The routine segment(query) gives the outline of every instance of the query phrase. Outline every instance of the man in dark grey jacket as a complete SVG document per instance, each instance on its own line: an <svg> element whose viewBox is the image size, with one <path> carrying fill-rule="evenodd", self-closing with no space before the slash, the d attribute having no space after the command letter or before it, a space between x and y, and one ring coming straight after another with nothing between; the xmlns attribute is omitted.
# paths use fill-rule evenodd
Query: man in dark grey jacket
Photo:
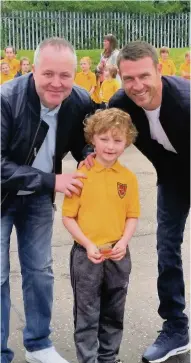
<svg viewBox="0 0 191 363"><path fill-rule="evenodd" d="M117 107L129 113L138 131L138 135L135 145L152 163L156 170L158 181L157 212L157 220L158 224L157 235L158 268L159 272L158 281L158 293L160 301L159 312L161 318L165 320L163 328L154 344L147 348L143 356L143 362L163 362L171 356L189 351L188 318L184 312L185 304L185 296L182 263L181 258L181 246L186 220L189 212L190 200L190 87L189 82L178 77L161 77L156 50L146 42L132 42L123 48L118 57L118 66L124 89L117 92L109 102L109 107Z"/></svg>
<svg viewBox="0 0 191 363"><path fill-rule="evenodd" d="M53 298L53 281L51 247L51 242L53 219L53 204L55 192L62 192L69 196L73 193L78 193L83 184L78 178L85 176L81 174L61 174L61 161L69 150L77 161L82 160L82 153L85 143L83 132L83 121L86 115L92 112L92 106L90 98L86 91L77 87L73 86L76 66L76 56L73 47L65 39L53 38L43 41L37 48L34 59L33 73L13 80L2 86L1 91L1 142L2 154L1 161L2 195L1 246L1 363L10 363L13 358L13 353L7 346L9 331L10 307L9 274L9 257L10 235L14 225L17 233L19 257L21 266L23 294L26 322L26 326L24 330L24 343L26 350L26 361L35 363L67 363L64 359L58 354L49 339L51 314Z"/></svg>

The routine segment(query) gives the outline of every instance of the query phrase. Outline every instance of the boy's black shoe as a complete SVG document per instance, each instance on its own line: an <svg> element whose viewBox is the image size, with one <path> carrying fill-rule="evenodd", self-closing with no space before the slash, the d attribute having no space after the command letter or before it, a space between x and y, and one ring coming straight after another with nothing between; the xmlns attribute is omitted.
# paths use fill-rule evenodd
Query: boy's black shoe
<svg viewBox="0 0 191 363"><path fill-rule="evenodd" d="M165 329L167 330L162 330L153 345L149 346L144 353L142 359L143 362L158 363L166 361L170 357L185 353L189 351L190 349L188 330L186 329L179 332L173 331L169 329Z"/></svg>
<svg viewBox="0 0 191 363"><path fill-rule="evenodd" d="M114 362L117 363L125 363L120 359L118 359Z"/></svg>

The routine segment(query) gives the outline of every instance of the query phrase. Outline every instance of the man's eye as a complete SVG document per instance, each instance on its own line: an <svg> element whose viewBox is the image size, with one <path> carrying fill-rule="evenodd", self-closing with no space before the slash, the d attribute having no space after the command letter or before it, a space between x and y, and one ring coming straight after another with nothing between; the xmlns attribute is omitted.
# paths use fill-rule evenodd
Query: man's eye
<svg viewBox="0 0 191 363"><path fill-rule="evenodd" d="M115 142L121 142L123 140L115 140Z"/></svg>
<svg viewBox="0 0 191 363"><path fill-rule="evenodd" d="M44 76L51 77L52 75L52 73L48 72L44 74L46 75Z"/></svg>

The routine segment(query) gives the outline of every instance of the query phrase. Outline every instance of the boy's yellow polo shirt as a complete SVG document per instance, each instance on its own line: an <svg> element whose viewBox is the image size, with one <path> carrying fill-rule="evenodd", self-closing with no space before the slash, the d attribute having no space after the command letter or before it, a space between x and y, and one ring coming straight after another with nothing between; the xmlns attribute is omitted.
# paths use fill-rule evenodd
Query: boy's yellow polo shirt
<svg viewBox="0 0 191 363"><path fill-rule="evenodd" d="M107 80L103 81L102 85L101 86L100 94L101 96L102 102L107 103L108 103L110 99L116 92L120 87L120 86L119 82L115 79L110 79L112 80Z"/></svg>
<svg viewBox="0 0 191 363"><path fill-rule="evenodd" d="M94 73L90 71L87 74L83 72L80 72L76 74L75 81L76 84L84 88L89 92L93 86L94 87L95 87L97 83L96 81L96 77Z"/></svg>
<svg viewBox="0 0 191 363"><path fill-rule="evenodd" d="M4 75L6 74L1 73L0 78L0 83L1 85L8 81L13 79L14 77L14 75L12 74Z"/></svg>
<svg viewBox="0 0 191 363"><path fill-rule="evenodd" d="M190 74L190 63L185 63L181 64L180 68L180 72L184 71L185 72ZM187 78L190 79L190 78L191 77Z"/></svg>
<svg viewBox="0 0 191 363"><path fill-rule="evenodd" d="M14 77L20 69L20 64L19 60L18 60L15 58L14 58L11 60L10 60L6 58L5 58L1 60L1 63L4 62L8 63L10 68L10 71L13 75Z"/></svg>
<svg viewBox="0 0 191 363"><path fill-rule="evenodd" d="M84 185L80 196L73 194L72 198L65 197L62 209L62 215L74 218L83 232L85 236L98 246L102 245L106 243L119 240L122 236L124 231L126 219L129 218L138 218L140 213L138 186L136 176L129 170L117 161L111 168L106 168L100 164L95 160L94 166L88 171L84 165L79 171L87 175L87 179L83 179Z"/></svg>
<svg viewBox="0 0 191 363"><path fill-rule="evenodd" d="M165 60L163 60L160 58L159 57L159 62L162 66L161 74L164 76L168 76L175 75L176 71L176 68L174 63L173 60L169 59Z"/></svg>

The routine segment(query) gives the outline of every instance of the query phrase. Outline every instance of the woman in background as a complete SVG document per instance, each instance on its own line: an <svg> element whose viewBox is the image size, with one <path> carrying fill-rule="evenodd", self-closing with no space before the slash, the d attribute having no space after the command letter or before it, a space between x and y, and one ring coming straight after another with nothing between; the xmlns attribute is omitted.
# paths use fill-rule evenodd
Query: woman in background
<svg viewBox="0 0 191 363"><path fill-rule="evenodd" d="M100 61L97 67L97 68L100 73L100 82L103 82L104 78L104 70L107 64L108 65L113 65L117 66L117 57L119 53L119 51L117 48L117 41L116 37L112 34L108 34L104 36L104 38L103 45L104 49L101 55ZM116 78L121 85L121 80L119 75L118 73Z"/></svg>

